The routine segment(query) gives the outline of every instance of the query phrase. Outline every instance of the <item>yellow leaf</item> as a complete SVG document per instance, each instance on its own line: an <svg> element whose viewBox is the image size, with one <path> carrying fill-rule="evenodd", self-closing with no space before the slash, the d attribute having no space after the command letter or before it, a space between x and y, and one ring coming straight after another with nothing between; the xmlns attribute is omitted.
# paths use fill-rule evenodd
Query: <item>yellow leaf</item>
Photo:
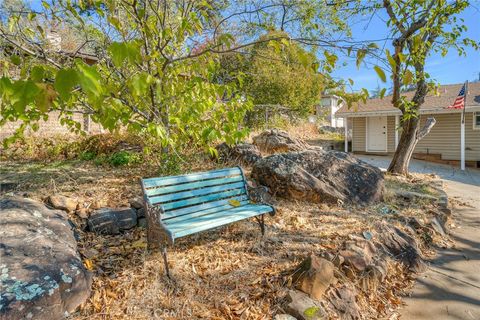
<svg viewBox="0 0 480 320"><path fill-rule="evenodd" d="M89 270L91 270L89 271L93 270L93 264L91 260L89 259L85 259L84 262L85 267Z"/></svg>
<svg viewBox="0 0 480 320"><path fill-rule="evenodd" d="M241 205L239 201L237 200L231 199L233 200L230 200L228 201L231 206L238 207Z"/></svg>
<svg viewBox="0 0 480 320"><path fill-rule="evenodd" d="M134 248L147 248L147 243L143 240L138 240L134 242L133 241L132 246Z"/></svg>

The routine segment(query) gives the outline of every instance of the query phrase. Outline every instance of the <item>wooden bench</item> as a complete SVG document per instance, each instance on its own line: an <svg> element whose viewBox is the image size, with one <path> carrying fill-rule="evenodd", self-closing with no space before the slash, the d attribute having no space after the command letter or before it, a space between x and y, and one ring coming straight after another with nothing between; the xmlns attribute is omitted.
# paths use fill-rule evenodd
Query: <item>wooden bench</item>
<svg viewBox="0 0 480 320"><path fill-rule="evenodd" d="M147 220L147 239L149 248L161 246L167 276L170 276L167 261L166 248L168 244L173 245L176 239L253 217L258 221L263 236L265 231L264 216L267 212L274 216L275 210L272 206L264 204L253 204L250 200L247 188L247 183L241 167L235 167L205 172L195 173L183 175L143 179L141 183Z"/></svg>

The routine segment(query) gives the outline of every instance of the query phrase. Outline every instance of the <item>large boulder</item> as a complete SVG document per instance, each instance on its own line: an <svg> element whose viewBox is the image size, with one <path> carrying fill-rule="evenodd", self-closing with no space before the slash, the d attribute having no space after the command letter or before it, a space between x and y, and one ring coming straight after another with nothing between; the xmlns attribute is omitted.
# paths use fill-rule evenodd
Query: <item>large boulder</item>
<svg viewBox="0 0 480 320"><path fill-rule="evenodd" d="M70 225L64 211L47 209L42 203L27 199L16 197L5 197L0 200L0 319L59 319L73 311L90 296L91 275L84 267L78 254L76 242Z"/></svg>
<svg viewBox="0 0 480 320"><path fill-rule="evenodd" d="M262 151L268 153L281 153L285 152L305 150L310 148L310 146L302 140L291 137L286 131L276 129L272 129L263 132L257 136L253 137L253 144L258 147Z"/></svg>
<svg viewBox="0 0 480 320"><path fill-rule="evenodd" d="M337 151L306 150L299 152L293 152L273 155L263 158L255 163L252 170L252 177L257 180L259 184L268 186L273 193L281 197L318 202L326 202L335 203L339 201L365 205L381 199L383 191L384 179L382 172L377 168L368 164L349 154Z"/></svg>
<svg viewBox="0 0 480 320"><path fill-rule="evenodd" d="M222 143L216 147L219 157L223 161L240 162L247 165L252 165L262 157L260 151L255 145L247 143L240 143L230 147L227 143Z"/></svg>

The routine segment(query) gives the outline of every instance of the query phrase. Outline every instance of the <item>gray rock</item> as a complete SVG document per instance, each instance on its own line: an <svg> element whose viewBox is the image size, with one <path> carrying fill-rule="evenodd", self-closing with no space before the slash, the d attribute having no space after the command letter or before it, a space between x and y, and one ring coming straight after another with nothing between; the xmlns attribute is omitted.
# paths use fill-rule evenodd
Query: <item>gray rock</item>
<svg viewBox="0 0 480 320"><path fill-rule="evenodd" d="M84 267L77 251L77 246L65 212L58 210L50 210L42 203L18 197L5 197L0 200L0 319L60 319L74 310L90 296L91 275Z"/></svg>
<svg viewBox="0 0 480 320"><path fill-rule="evenodd" d="M342 127L334 127L326 125L318 127L319 133L324 133L322 134L329 133L333 133L344 134L345 129Z"/></svg>
<svg viewBox="0 0 480 320"><path fill-rule="evenodd" d="M56 209L64 210L68 212L74 211L77 207L78 201L75 200L71 198L61 195L53 195L49 196L48 201L51 206Z"/></svg>
<svg viewBox="0 0 480 320"><path fill-rule="evenodd" d="M93 212L90 216L88 220L88 224L89 230L99 234L117 234L125 230L131 229L137 225L137 216L135 210L127 207L121 208L105 208L99 209Z"/></svg>
<svg viewBox="0 0 480 320"><path fill-rule="evenodd" d="M400 197L411 201L416 200L425 200L433 203L437 201L437 197L428 194L411 191L401 190L394 190L395 196Z"/></svg>
<svg viewBox="0 0 480 320"><path fill-rule="evenodd" d="M325 319L327 315L324 309L319 302L314 300L304 293L296 290L289 290L287 297L287 304L285 307L285 311L296 318L302 320L318 320Z"/></svg>
<svg viewBox="0 0 480 320"><path fill-rule="evenodd" d="M386 222L379 225L378 234L378 239L379 241L390 255L404 264L410 271L418 273L422 272L426 270L426 265L422 257L417 243L415 239L395 226L388 225Z"/></svg>
<svg viewBox="0 0 480 320"><path fill-rule="evenodd" d="M345 285L336 289L332 295L329 300L337 314L340 319L350 320L351 319L361 319L361 316L358 305L357 306L355 295L356 297L356 292L354 288L350 288Z"/></svg>
<svg viewBox="0 0 480 320"><path fill-rule="evenodd" d="M259 150L255 145L247 143L240 143L236 145L232 146L227 145L226 143L222 143L216 147L219 155L220 160L230 162L239 162L243 164L249 165L253 165L257 161L262 158L261 154Z"/></svg>
<svg viewBox="0 0 480 320"><path fill-rule="evenodd" d="M12 182L1 182L0 185L0 194L5 194L15 190L18 186L18 183Z"/></svg>
<svg viewBox="0 0 480 320"><path fill-rule="evenodd" d="M248 189L248 192L251 200L256 203L263 203L272 204L273 200L272 197L269 192L269 190L266 186L251 187L247 185Z"/></svg>
<svg viewBox="0 0 480 320"><path fill-rule="evenodd" d="M138 210L144 207L143 200L141 197L136 197L132 199L130 199L129 203L131 207Z"/></svg>
<svg viewBox="0 0 480 320"><path fill-rule="evenodd" d="M296 269L292 278L294 284L297 289L307 294L314 299L320 300L325 292L335 279L334 272L334 266L332 262L314 255L309 255Z"/></svg>
<svg viewBox="0 0 480 320"><path fill-rule="evenodd" d="M139 218L137 223L138 227L143 228L147 228L147 219L144 217L140 218Z"/></svg>
<svg viewBox="0 0 480 320"><path fill-rule="evenodd" d="M446 233L442 224L437 217L435 217L431 220L430 225L434 231L441 235L443 237L447 236L446 235Z"/></svg>
<svg viewBox="0 0 480 320"><path fill-rule="evenodd" d="M259 160L253 165L252 176L260 184L269 187L272 193L282 197L317 202L337 203L339 201L365 205L381 199L384 188L384 179L383 174L379 169L368 164L347 153L335 151L324 152L326 151L309 150L300 152L294 152L272 155Z"/></svg>
<svg viewBox="0 0 480 320"><path fill-rule="evenodd" d="M350 241L345 243L345 249L340 251L339 255L343 257L344 263L348 264L354 268L358 271L363 271L366 267L372 263L374 256L376 252L376 249L372 242L361 239L364 241Z"/></svg>
<svg viewBox="0 0 480 320"><path fill-rule="evenodd" d="M145 217L145 210L143 207L141 208L136 211L137 218L139 219Z"/></svg>
<svg viewBox="0 0 480 320"><path fill-rule="evenodd" d="M360 276L360 285L362 289L366 292L368 291L375 292L380 285L385 279L387 274L386 267L374 265L370 265L365 268L363 272Z"/></svg>
<svg viewBox="0 0 480 320"><path fill-rule="evenodd" d="M294 151L299 151L311 148L310 146L302 140L291 137L289 135L286 131L275 129L265 131L258 135L253 138L253 144L258 147L262 151L268 153L280 153Z"/></svg>

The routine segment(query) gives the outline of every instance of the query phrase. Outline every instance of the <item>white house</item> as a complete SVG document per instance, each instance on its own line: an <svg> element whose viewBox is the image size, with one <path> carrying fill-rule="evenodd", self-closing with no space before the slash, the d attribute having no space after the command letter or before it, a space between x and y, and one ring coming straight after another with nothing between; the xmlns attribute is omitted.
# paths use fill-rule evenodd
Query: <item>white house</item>
<svg viewBox="0 0 480 320"><path fill-rule="evenodd" d="M335 115L338 110L343 107L345 102L341 97L334 95L328 95L322 97L320 104L316 108L316 115L324 117L326 121L328 121L329 125L335 128L340 127L344 127L344 119L341 117L337 118Z"/></svg>
<svg viewBox="0 0 480 320"><path fill-rule="evenodd" d="M465 114L463 136L461 126L462 109L445 109L455 101L463 84L444 85L439 87L438 94L428 93L420 109L420 121L422 127L429 117L436 118L436 123L428 135L418 142L413 154L414 158L463 166L480 167L480 82L469 83L465 107ZM359 154L375 154L379 155L394 154L401 135L400 119L401 115L400 110L393 107L391 102L392 96L370 99L365 103L361 103L355 108L344 107L335 114L338 116L348 120L348 128L353 130L352 151ZM403 94L409 98L413 97L415 91L410 91Z"/></svg>

